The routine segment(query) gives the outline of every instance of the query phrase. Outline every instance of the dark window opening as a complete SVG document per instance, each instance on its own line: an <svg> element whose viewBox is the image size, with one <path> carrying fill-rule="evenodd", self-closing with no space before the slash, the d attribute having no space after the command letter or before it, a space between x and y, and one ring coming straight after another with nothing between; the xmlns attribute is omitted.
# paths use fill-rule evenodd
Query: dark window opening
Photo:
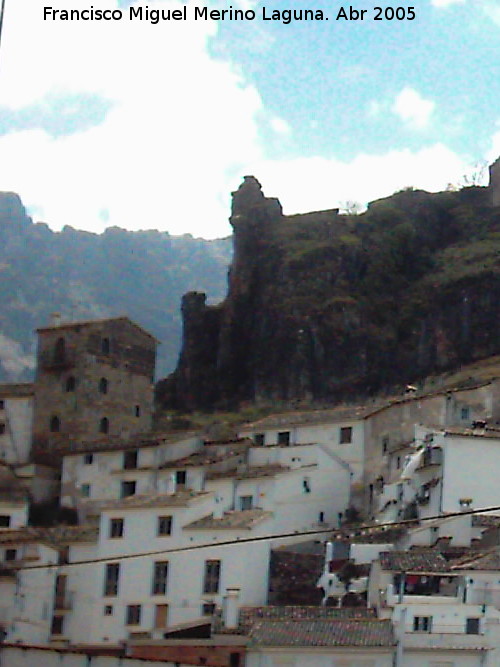
<svg viewBox="0 0 500 667"><path fill-rule="evenodd" d="M92 465L93 463L93 454L91 453L84 455L84 464L87 465Z"/></svg>
<svg viewBox="0 0 500 667"><path fill-rule="evenodd" d="M172 529L172 516L158 516L158 528L157 532L158 536L166 536L171 535Z"/></svg>
<svg viewBox="0 0 500 667"><path fill-rule="evenodd" d="M311 492L311 488L310 481L308 478L304 478L303 481L303 489L304 493L309 493Z"/></svg>
<svg viewBox="0 0 500 667"><path fill-rule="evenodd" d="M141 405L135 405L135 417L139 418L141 413L140 406Z"/></svg>
<svg viewBox="0 0 500 667"><path fill-rule="evenodd" d="M253 496L249 495L250 496L241 496L239 500L240 500L240 510L244 511L247 510L251 510L253 507Z"/></svg>
<svg viewBox="0 0 500 667"><path fill-rule="evenodd" d="M118 593L120 567L120 563L107 563L105 571L104 596L116 596Z"/></svg>
<svg viewBox="0 0 500 667"><path fill-rule="evenodd" d="M462 408L461 411L461 419L464 420L469 420L470 416L470 413L469 408Z"/></svg>
<svg viewBox="0 0 500 667"><path fill-rule="evenodd" d="M6 549L5 554L5 560L8 561L15 561L16 559L17 554L17 550L15 549Z"/></svg>
<svg viewBox="0 0 500 667"><path fill-rule="evenodd" d="M239 653L233 652L231 653L230 654L230 658L229 667L240 667L241 663L241 657Z"/></svg>
<svg viewBox="0 0 500 667"><path fill-rule="evenodd" d="M51 634L54 635L62 635L63 633L63 628L64 616L54 616L52 620L51 629Z"/></svg>
<svg viewBox="0 0 500 667"><path fill-rule="evenodd" d="M51 417L50 424L50 431L54 433L56 432L60 432L60 421L59 417L55 415Z"/></svg>
<svg viewBox="0 0 500 667"><path fill-rule="evenodd" d="M91 493L91 485L87 483L81 485L81 495L84 497L90 497Z"/></svg>
<svg viewBox="0 0 500 667"><path fill-rule="evenodd" d="M75 377L71 376L69 377L68 377L66 381L65 388L66 392L74 392L76 387L76 381Z"/></svg>
<svg viewBox="0 0 500 667"><path fill-rule="evenodd" d="M5 407L5 403L3 399L0 399L0 410L3 410Z"/></svg>
<svg viewBox="0 0 500 667"><path fill-rule="evenodd" d="M254 434L254 442L256 446L264 446L265 444L265 434L263 433L257 433L259 434Z"/></svg>
<svg viewBox="0 0 500 667"><path fill-rule="evenodd" d="M416 632L432 632L432 617L426 616L415 616L413 620L413 630Z"/></svg>
<svg viewBox="0 0 500 667"><path fill-rule="evenodd" d="M104 434L107 434L109 431L109 421L107 417L103 417L100 421L99 427L99 431Z"/></svg>
<svg viewBox="0 0 500 667"><path fill-rule="evenodd" d="M105 605L104 610L104 615L108 616L113 615L113 606L111 605Z"/></svg>
<svg viewBox="0 0 500 667"><path fill-rule="evenodd" d="M389 437L387 436L382 439L382 453L385 454L388 452L389 446Z"/></svg>
<svg viewBox="0 0 500 667"><path fill-rule="evenodd" d="M64 338L59 338L56 342L54 348L53 359L55 363L64 363L66 355L65 342Z"/></svg>
<svg viewBox="0 0 500 667"><path fill-rule="evenodd" d="M124 533L124 522L123 518L111 518L109 526L109 538L122 538Z"/></svg>
<svg viewBox="0 0 500 667"><path fill-rule="evenodd" d="M126 625L140 625L141 619L141 605L128 605L126 612Z"/></svg>
<svg viewBox="0 0 500 667"><path fill-rule="evenodd" d="M212 602L207 602L202 604L202 615L205 616L211 616L215 614L216 606L216 604Z"/></svg>
<svg viewBox="0 0 500 667"><path fill-rule="evenodd" d="M101 350L102 354L107 355L110 353L110 341L108 337L102 339L101 344Z"/></svg>
<svg viewBox="0 0 500 667"><path fill-rule="evenodd" d="M108 380L104 377L99 380L99 384L98 386L99 392L103 394L107 394L108 392Z"/></svg>
<svg viewBox="0 0 500 667"><path fill-rule="evenodd" d="M480 619L478 618L467 618L466 621L466 634L479 634L480 632Z"/></svg>
<svg viewBox="0 0 500 667"><path fill-rule="evenodd" d="M340 444L350 444L352 441L352 427L341 427L340 430Z"/></svg>
<svg viewBox="0 0 500 667"><path fill-rule="evenodd" d="M138 464L138 451L136 450L125 451L123 457L123 465L124 469L136 469Z"/></svg>
<svg viewBox="0 0 500 667"><path fill-rule="evenodd" d="M284 432L279 432L278 435L278 445L282 445L287 446L290 444L290 433L291 432L288 431Z"/></svg>
<svg viewBox="0 0 500 667"><path fill-rule="evenodd" d="M205 571L203 588L203 592L206 593L217 594L219 591L220 578L221 562L220 560L206 560L205 563Z"/></svg>
<svg viewBox="0 0 500 667"><path fill-rule="evenodd" d="M6 430L6 427L4 422L0 423L0 435L4 434Z"/></svg>
<svg viewBox="0 0 500 667"><path fill-rule="evenodd" d="M180 470L176 471L176 484L180 486L185 486L186 482L187 475L185 470Z"/></svg>
<svg viewBox="0 0 500 667"><path fill-rule="evenodd" d="M325 522L324 521L325 516L323 511L322 510L319 514L318 520L320 524Z"/></svg>
<svg viewBox="0 0 500 667"><path fill-rule="evenodd" d="M164 595L167 589L168 567L168 561L154 562L153 576L152 591L152 595Z"/></svg>
<svg viewBox="0 0 500 667"><path fill-rule="evenodd" d="M130 496L135 495L136 491L136 481L122 481L121 488L121 497L124 498Z"/></svg>

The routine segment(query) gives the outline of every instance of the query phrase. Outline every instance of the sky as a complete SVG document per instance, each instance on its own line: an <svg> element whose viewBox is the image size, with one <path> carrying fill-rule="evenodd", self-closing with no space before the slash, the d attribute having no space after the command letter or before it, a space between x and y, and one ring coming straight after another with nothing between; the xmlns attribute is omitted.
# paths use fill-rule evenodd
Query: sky
<svg viewBox="0 0 500 667"><path fill-rule="evenodd" d="M413 0L400 0L382 7L401 7L400 16L414 6L415 19L374 21L376 0L361 0L351 6L367 10L363 21L335 20L343 4L335 0L310 0L305 4L274 0L222 0L132 2L125 0L6 0L0 55L0 190L18 192L34 221L43 221L57 231L66 225L99 233L112 225L132 230L151 229L211 238L229 235L230 194L248 173L257 176L266 195L279 198L286 214L366 203L409 186L435 191L486 177L484 165L500 156L500 0ZM123 19L114 21L44 20L44 8L121 10ZM185 9L187 20L153 22L129 18L130 6L164 10ZM255 20L194 20L195 7L214 9L242 9L255 12ZM324 20L263 20L263 7L267 16L290 8L322 11Z"/></svg>

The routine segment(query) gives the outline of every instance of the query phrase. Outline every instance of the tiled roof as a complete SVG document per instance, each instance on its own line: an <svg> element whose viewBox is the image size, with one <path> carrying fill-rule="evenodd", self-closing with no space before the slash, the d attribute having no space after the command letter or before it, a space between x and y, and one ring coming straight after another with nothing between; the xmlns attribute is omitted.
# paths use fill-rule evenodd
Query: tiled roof
<svg viewBox="0 0 500 667"><path fill-rule="evenodd" d="M500 553L498 547L487 551L469 553L461 558L455 561L451 567L452 570L461 570L500 571Z"/></svg>
<svg viewBox="0 0 500 667"><path fill-rule="evenodd" d="M383 570L402 572L415 572L436 573L449 571L449 566L446 560L440 552L435 550L415 551L398 551L382 552L380 555L380 562Z"/></svg>
<svg viewBox="0 0 500 667"><path fill-rule="evenodd" d="M4 399L14 397L25 397L30 396L34 394L34 385L31 383L23 383L19 384L8 383L6 384L0 384L0 398Z"/></svg>
<svg viewBox="0 0 500 667"><path fill-rule="evenodd" d="M315 619L304 620L260 621L254 624L250 632L250 646L317 647L393 647L395 643L391 620L385 620Z"/></svg>
<svg viewBox="0 0 500 667"><path fill-rule="evenodd" d="M282 466L278 464L270 464L263 466L248 467L245 469L235 469L227 471L215 471L207 473L206 478L208 480L212 480L231 477L231 478L242 479L250 479L264 477L273 477L279 474L316 467L316 464L309 465L298 468L291 468L286 466Z"/></svg>
<svg viewBox="0 0 500 667"><path fill-rule="evenodd" d="M254 509L250 510L225 512L221 518L215 518L211 515L204 517L182 527L188 530L216 530L220 529L233 530L244 529L249 530L259 523L271 517L273 512L264 511L260 509Z"/></svg>
<svg viewBox="0 0 500 667"><path fill-rule="evenodd" d="M127 316L122 316L118 317L114 317L80 321L62 322L56 325L50 325L45 327L41 327L36 329L37 332L43 332L53 330L66 329L105 324L111 322L126 322L132 325L150 338L157 342L159 341L151 334Z"/></svg>
<svg viewBox="0 0 500 667"><path fill-rule="evenodd" d="M115 509L128 509L158 507L187 507L192 500L210 496L210 492L180 491L174 494L157 494L133 495L121 499L105 500L80 500L87 510L92 511L92 509L100 510Z"/></svg>
<svg viewBox="0 0 500 667"><path fill-rule="evenodd" d="M490 528L488 527L500 527L500 516L494 515L489 513L487 514L476 514L472 516L472 525L475 526Z"/></svg>
<svg viewBox="0 0 500 667"><path fill-rule="evenodd" d="M474 437L500 439L500 428L488 427L481 429L464 428L453 426L455 427L448 427L445 429L440 429L443 433L445 437L449 436Z"/></svg>
<svg viewBox="0 0 500 667"><path fill-rule="evenodd" d="M340 423L341 422L361 420L367 417L387 403L378 405L372 404L368 406L341 406L336 408L275 414L245 425L241 429L241 431L285 427L302 424Z"/></svg>
<svg viewBox="0 0 500 667"><path fill-rule="evenodd" d="M206 452L198 452L182 458L166 462L161 465L159 469L172 469L190 467L202 466L215 464L225 460L229 457L243 454L241 449L227 451L222 455L211 455Z"/></svg>
<svg viewBox="0 0 500 667"><path fill-rule="evenodd" d="M243 631L249 630L258 621L294 620L327 619L365 619L376 618L375 610L364 607L350 607L343 608L320 606L292 605L286 606L268 606L246 607L240 608L239 621L240 626Z"/></svg>
<svg viewBox="0 0 500 667"><path fill-rule="evenodd" d="M98 535L98 528L93 525L85 525L75 526L59 525L61 526L43 527L35 527L31 526L17 529L7 530L0 531L0 544L32 543L41 542L57 547L61 547L80 542L93 542L97 541Z"/></svg>
<svg viewBox="0 0 500 667"><path fill-rule="evenodd" d="M200 435L199 431L188 431L188 432L140 434L124 440L117 437L109 436L96 440L81 442L75 442L67 438L58 445L52 448L59 456L64 456L78 455L84 453L107 451L116 451L154 447L171 444L195 437Z"/></svg>

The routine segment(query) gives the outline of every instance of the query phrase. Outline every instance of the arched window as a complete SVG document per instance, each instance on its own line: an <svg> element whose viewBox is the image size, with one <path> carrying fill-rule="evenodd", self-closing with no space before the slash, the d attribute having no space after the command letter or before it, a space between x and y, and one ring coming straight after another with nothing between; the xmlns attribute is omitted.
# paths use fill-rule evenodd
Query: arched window
<svg viewBox="0 0 500 667"><path fill-rule="evenodd" d="M54 346L54 362L60 363L65 361L65 342L64 338L60 337L56 342Z"/></svg>
<svg viewBox="0 0 500 667"><path fill-rule="evenodd" d="M72 376L71 376L67 378L65 386L66 392L74 392L76 387L76 379Z"/></svg>
<svg viewBox="0 0 500 667"><path fill-rule="evenodd" d="M99 382L99 392L103 394L107 394L108 390L108 380L105 378L101 378Z"/></svg>
<svg viewBox="0 0 500 667"><path fill-rule="evenodd" d="M55 415L51 417L50 422L50 431L55 433L60 431L60 420L58 416Z"/></svg>
<svg viewBox="0 0 500 667"><path fill-rule="evenodd" d="M108 433L109 429L109 421L107 417L103 417L100 421L99 431L102 433Z"/></svg>
<svg viewBox="0 0 500 667"><path fill-rule="evenodd" d="M101 350L103 354L108 355L110 352L110 342L109 338L106 337L102 339L101 344Z"/></svg>

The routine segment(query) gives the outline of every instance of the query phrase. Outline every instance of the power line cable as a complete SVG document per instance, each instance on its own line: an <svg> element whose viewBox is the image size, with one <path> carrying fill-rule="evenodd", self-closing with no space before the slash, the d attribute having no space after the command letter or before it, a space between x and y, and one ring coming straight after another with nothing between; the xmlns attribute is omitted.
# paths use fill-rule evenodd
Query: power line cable
<svg viewBox="0 0 500 667"><path fill-rule="evenodd" d="M24 571L28 570L64 568L100 563L113 563L120 561L136 559L146 557L187 552L210 548L269 541L269 540L293 538L304 536L331 535L330 539L334 538L341 539L350 539L365 535L371 530L378 529L382 531L400 526L409 526L427 521L441 520L470 515L481 514L491 512L500 512L500 506L489 506L489 507L467 510L413 519L406 519L394 522L364 524L348 529L338 529L332 531L325 529L284 533L276 533L269 535L259 536L179 547L169 549L155 550L131 554L126 554L89 559L62 564L53 564L33 565L17 568ZM46 545L48 540L43 540L43 536L36 541L44 541Z"/></svg>

